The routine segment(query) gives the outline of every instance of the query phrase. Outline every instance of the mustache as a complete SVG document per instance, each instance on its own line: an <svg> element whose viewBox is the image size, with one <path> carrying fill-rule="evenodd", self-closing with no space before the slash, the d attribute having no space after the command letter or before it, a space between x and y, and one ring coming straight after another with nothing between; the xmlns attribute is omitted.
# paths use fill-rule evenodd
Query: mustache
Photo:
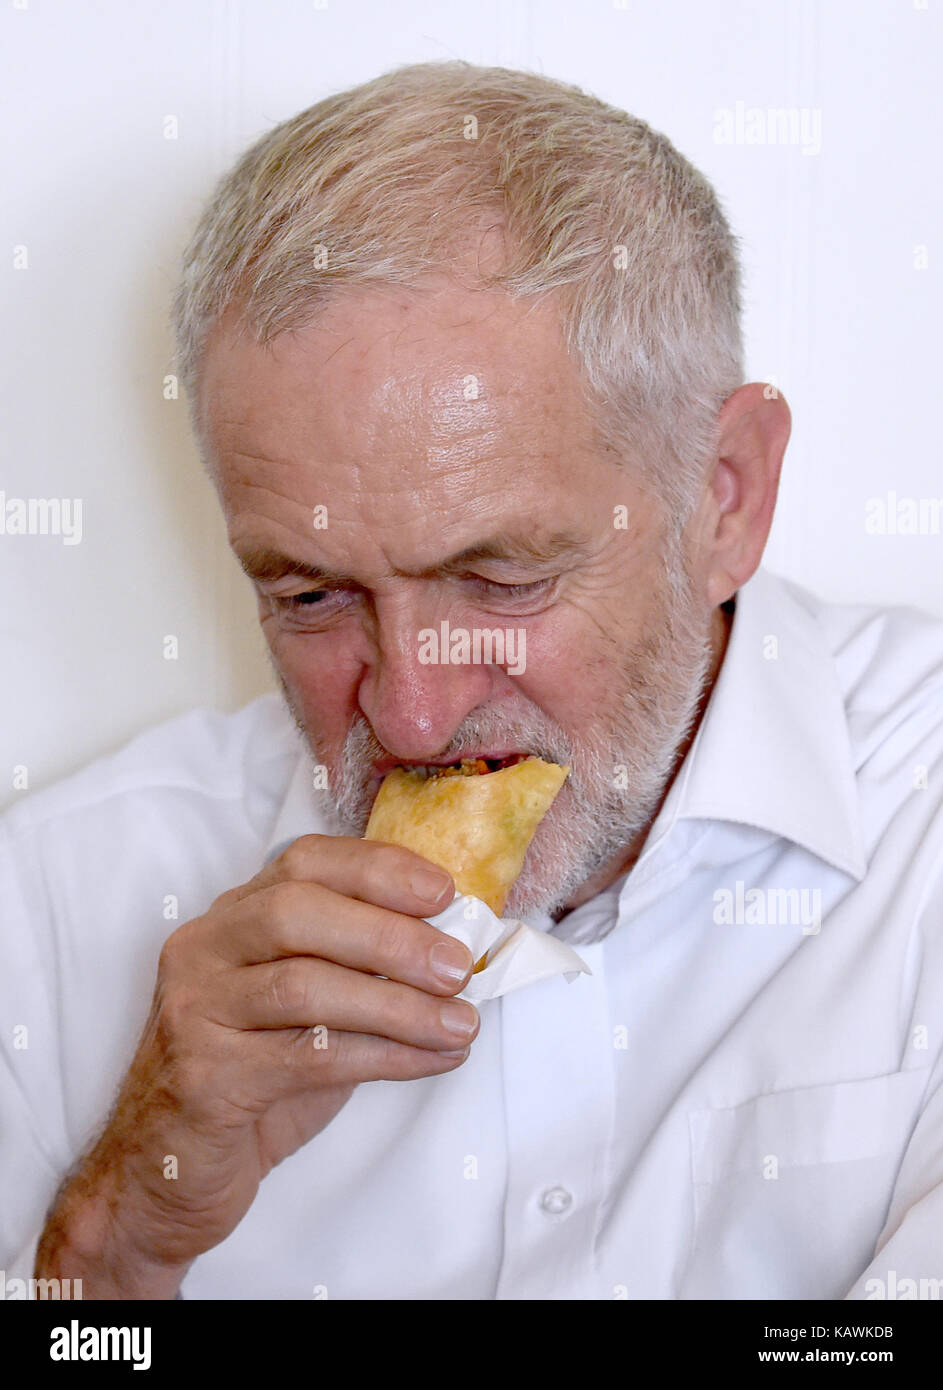
<svg viewBox="0 0 943 1390"><path fill-rule="evenodd" d="M469 748L486 750L499 746L513 747L550 762L565 763L571 760L573 745L566 733L545 716L530 716L509 721L506 716L484 712L466 717L447 745L430 756L447 761L456 759ZM355 775L371 776L373 764L383 758L397 756L379 742L365 717L357 714L347 734L341 756L341 771L345 781Z"/></svg>
<svg viewBox="0 0 943 1390"><path fill-rule="evenodd" d="M446 761L454 760L468 748L514 747L550 762L571 765L569 783L579 779L572 741L552 720L541 714L524 714L510 720L503 712L481 711L466 717L449 742L440 752L430 755ZM331 799L347 833L363 835L378 786L374 774L374 764L381 759L397 756L379 741L365 717L358 713L348 731L337 766L328 772ZM561 790L572 796L575 788L568 785Z"/></svg>

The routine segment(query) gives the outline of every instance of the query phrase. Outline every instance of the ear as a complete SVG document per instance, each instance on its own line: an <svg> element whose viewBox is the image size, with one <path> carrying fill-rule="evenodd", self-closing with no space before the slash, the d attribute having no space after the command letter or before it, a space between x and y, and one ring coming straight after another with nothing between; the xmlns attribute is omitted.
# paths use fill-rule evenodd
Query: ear
<svg viewBox="0 0 943 1390"><path fill-rule="evenodd" d="M752 383L739 388L726 400L717 417L719 435L715 461L706 479L696 526L697 542L706 599L714 608L732 596L752 575L760 564L773 518L783 458L791 430L791 412L777 389L763 383Z"/></svg>

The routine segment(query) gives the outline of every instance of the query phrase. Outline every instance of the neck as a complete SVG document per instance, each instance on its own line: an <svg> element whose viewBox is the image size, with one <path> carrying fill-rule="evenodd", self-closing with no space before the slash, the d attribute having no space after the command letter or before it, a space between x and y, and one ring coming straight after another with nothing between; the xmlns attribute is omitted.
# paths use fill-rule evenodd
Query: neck
<svg viewBox="0 0 943 1390"><path fill-rule="evenodd" d="M640 856L652 826L657 818L697 734L725 656L733 617L721 607L714 609L712 618L711 639L713 655L691 730L678 749L671 773L665 784L662 794L649 820L637 833L628 846L581 885L563 907L553 914L556 921L603 891L632 868Z"/></svg>

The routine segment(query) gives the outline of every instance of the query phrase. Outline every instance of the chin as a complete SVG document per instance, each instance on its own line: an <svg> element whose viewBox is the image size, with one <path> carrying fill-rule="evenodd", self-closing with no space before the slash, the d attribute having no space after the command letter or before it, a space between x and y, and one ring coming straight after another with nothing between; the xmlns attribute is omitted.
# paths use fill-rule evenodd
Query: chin
<svg viewBox="0 0 943 1390"><path fill-rule="evenodd" d="M522 872L510 891L503 916L507 918L514 918L536 913L553 913L563 908L568 900L587 877L583 864L569 860L549 862L550 856L537 850L529 864L525 862Z"/></svg>

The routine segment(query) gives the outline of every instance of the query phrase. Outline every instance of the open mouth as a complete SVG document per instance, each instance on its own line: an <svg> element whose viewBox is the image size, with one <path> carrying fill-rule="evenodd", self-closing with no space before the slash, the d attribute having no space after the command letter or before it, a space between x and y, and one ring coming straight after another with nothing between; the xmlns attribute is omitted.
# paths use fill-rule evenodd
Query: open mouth
<svg viewBox="0 0 943 1390"><path fill-rule="evenodd" d="M465 776L484 775L514 766L531 756L525 753L516 753L500 758L470 758L460 759L448 764L404 765L403 770L416 774L426 779L430 779L455 776Z"/></svg>

